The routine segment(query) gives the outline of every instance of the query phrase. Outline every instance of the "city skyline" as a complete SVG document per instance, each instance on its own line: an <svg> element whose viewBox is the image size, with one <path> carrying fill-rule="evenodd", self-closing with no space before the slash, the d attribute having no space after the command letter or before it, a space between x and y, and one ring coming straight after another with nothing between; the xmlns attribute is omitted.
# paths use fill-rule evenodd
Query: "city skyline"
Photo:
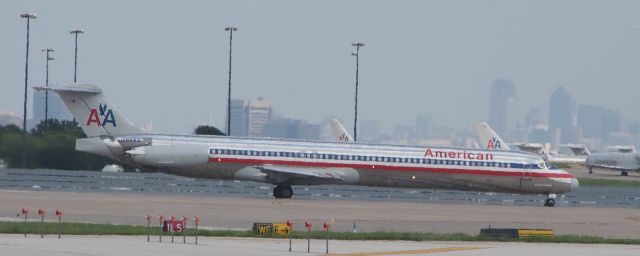
<svg viewBox="0 0 640 256"><path fill-rule="evenodd" d="M24 62L24 25L18 15L26 10L40 15L31 25L31 51L49 47L56 48L56 58L50 74L52 83L71 83L73 76L73 38L67 31L80 27L87 30L80 40L78 81L100 84L114 94L113 101L131 120L140 125L152 122L157 131L186 132L213 117L214 126L225 128L228 36L222 29L228 24L236 24L244 29L234 40L234 98L266 97L283 116L317 122L328 117L339 117L348 129L352 128L353 91L355 72L350 43L357 40L367 41L366 53L360 58L360 120L380 120L380 129L390 133L396 125L412 125L418 115L429 115L432 123L460 129L480 120L488 120L489 91L491 83L500 78L511 80L518 88L517 122L521 122L530 109L541 109L543 120L547 120L547 100L555 88L563 86L578 104L603 105L631 121L640 120L634 99L639 93L640 75L636 71L640 63L640 56L633 46L640 42L635 30L640 21L636 14L640 4L632 2L571 1L556 3L494 1L489 4L410 1L397 5L382 1L350 2L253 2L235 1L178 3L168 2L141 2L133 4L123 1L96 4L68 1L52 3L45 1L7 1L0 9L0 28L5 32L5 57L0 62L3 74L0 110L21 113L21 85ZM30 86L44 84L44 68L33 55L30 59ZM287 27L296 33L274 29ZM395 33L380 33L396 27ZM29 93L29 114L33 99ZM119 20L111 19L117 13Z"/></svg>

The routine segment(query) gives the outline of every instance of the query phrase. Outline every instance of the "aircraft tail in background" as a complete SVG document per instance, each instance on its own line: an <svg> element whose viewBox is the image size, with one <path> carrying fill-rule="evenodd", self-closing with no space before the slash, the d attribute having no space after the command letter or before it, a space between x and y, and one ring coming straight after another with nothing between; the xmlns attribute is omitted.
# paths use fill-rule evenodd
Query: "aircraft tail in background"
<svg viewBox="0 0 640 256"><path fill-rule="evenodd" d="M335 118L334 118L330 120L330 126L333 134L337 141L352 142L354 141L350 134L349 134L339 120Z"/></svg>

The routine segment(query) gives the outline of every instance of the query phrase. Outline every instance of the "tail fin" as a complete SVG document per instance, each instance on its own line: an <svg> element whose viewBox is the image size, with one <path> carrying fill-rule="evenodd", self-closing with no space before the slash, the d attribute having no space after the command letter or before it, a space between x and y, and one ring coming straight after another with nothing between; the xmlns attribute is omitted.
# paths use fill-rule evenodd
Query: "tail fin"
<svg viewBox="0 0 640 256"><path fill-rule="evenodd" d="M130 135L137 135L146 133L143 129L139 128L122 116L104 94L102 88L96 85L88 84L71 84L66 85L43 87L33 87L37 90L50 90L59 94L67 107L70 111L84 132L88 137L116 137Z"/></svg>
<svg viewBox="0 0 640 256"><path fill-rule="evenodd" d="M352 142L354 141L350 134L348 133L344 127L336 118L330 120L330 124L332 132L335 137L337 141Z"/></svg>
<svg viewBox="0 0 640 256"><path fill-rule="evenodd" d="M475 129L478 134L480 140L481 148L488 149L497 149L510 150L510 148L496 132L485 122L480 122L475 125Z"/></svg>

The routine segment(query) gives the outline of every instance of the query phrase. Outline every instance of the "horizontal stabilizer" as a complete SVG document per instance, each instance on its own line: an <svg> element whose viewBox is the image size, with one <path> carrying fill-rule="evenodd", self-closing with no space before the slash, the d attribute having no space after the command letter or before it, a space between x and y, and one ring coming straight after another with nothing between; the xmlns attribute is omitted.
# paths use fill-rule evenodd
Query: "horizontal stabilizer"
<svg viewBox="0 0 640 256"><path fill-rule="evenodd" d="M102 89L99 87L94 85L88 84L72 84L70 85L57 85L42 87L44 86L39 86L33 87L35 90L40 91L45 91L47 90L56 92L69 93L82 93L95 94L102 93Z"/></svg>

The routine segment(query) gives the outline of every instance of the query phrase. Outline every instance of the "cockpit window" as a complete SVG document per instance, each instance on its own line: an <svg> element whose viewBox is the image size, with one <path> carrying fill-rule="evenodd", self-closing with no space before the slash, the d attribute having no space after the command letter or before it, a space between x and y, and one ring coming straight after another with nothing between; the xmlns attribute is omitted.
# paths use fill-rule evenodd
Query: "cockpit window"
<svg viewBox="0 0 640 256"><path fill-rule="evenodd" d="M545 163L549 170L550 169L559 169L557 166L549 162L545 162Z"/></svg>
<svg viewBox="0 0 640 256"><path fill-rule="evenodd" d="M539 168L542 169L548 169L548 165L549 167L548 163L544 162L539 162L538 165Z"/></svg>

